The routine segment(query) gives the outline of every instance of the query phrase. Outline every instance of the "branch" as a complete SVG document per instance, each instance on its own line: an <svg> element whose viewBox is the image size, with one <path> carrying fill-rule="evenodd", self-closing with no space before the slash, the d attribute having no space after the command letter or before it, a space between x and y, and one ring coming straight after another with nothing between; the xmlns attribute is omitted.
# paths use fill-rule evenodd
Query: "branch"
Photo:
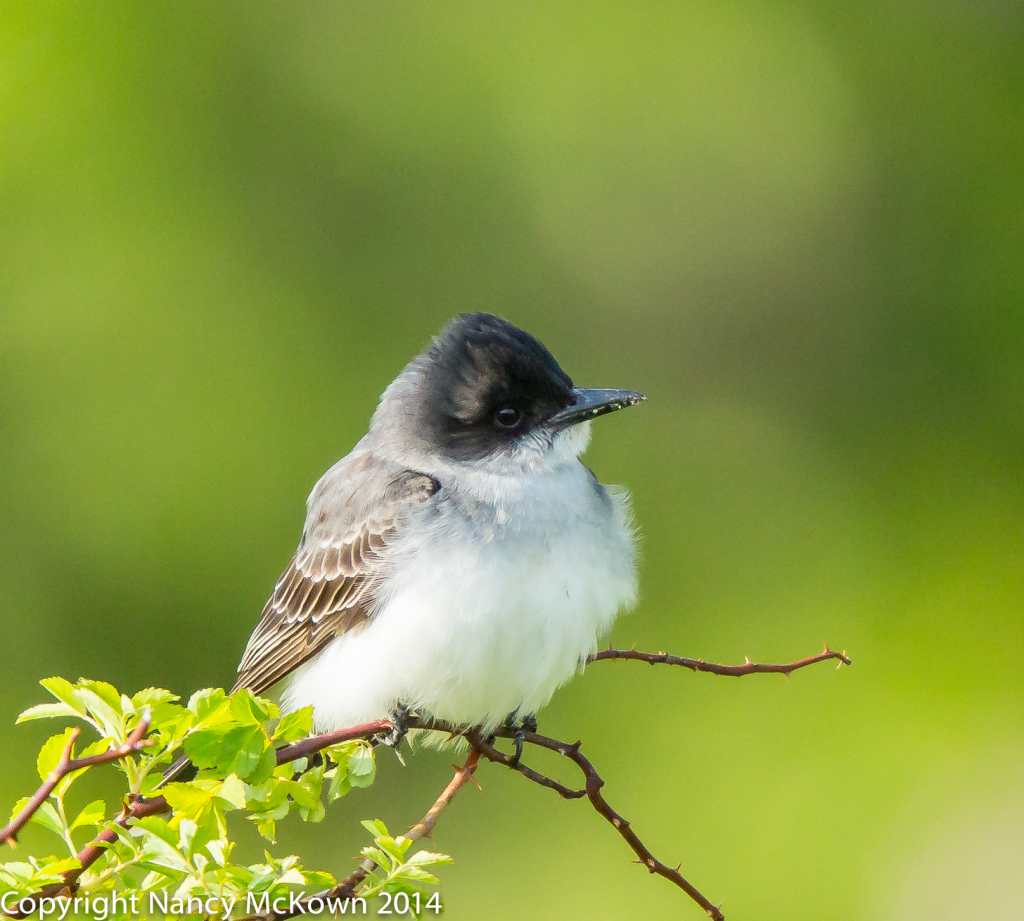
<svg viewBox="0 0 1024 921"><path fill-rule="evenodd" d="M309 756L333 745L358 739L368 739L375 735L390 732L394 727L390 720L379 720L310 737L290 745L277 749L277 766Z"/></svg>
<svg viewBox="0 0 1024 921"><path fill-rule="evenodd" d="M706 912L713 921L725 921L720 908L714 905L679 873L680 865L673 869L656 858L633 831L629 822L616 812L603 797L601 790L605 783L592 764L580 751L581 741L569 744L530 732L524 732L522 738L526 743L550 750L570 759L581 769L586 781L585 790L580 793L586 796L595 810L617 830L637 856L636 862L645 866L650 873L660 875L681 889ZM510 757L497 752L498 758L492 758L486 748L480 748L484 756L509 766ZM499 729L494 734L504 738L514 738L516 734L513 730ZM542 785L558 789L561 785L544 777ZM520 765L514 769L529 776L532 772ZM576 791L568 791L576 796Z"/></svg>
<svg viewBox="0 0 1024 921"><path fill-rule="evenodd" d="M838 667L845 665L852 665L852 661L844 652L840 653L832 650L826 645L823 652L788 664L765 664L753 663L746 657L744 665L725 665L705 662L704 660L675 656L663 652L655 653L644 653L633 649L627 650L607 649L590 656L586 659L586 663L609 660L632 660L644 662L652 665L665 664L687 668L695 672L705 672L723 676L741 677L752 674L763 674L767 673L789 675L794 671L830 659L840 659Z"/></svg>
<svg viewBox="0 0 1024 921"><path fill-rule="evenodd" d="M390 731L393 727L390 721L382 720L315 736L277 750L277 764L281 765L315 753L332 745L356 739L368 739L377 733ZM106 829L76 855L80 866L64 873L64 883L52 884L40 891L37 898L53 898L74 892L79 879L105 852L108 846L116 841L117 833L112 829ZM138 798L126 804L115 824L123 828L132 820L169 811L170 807L163 795L150 798ZM81 760L81 765L116 760L109 752ZM9 912L7 916L13 918L22 918L26 916L18 912Z"/></svg>
<svg viewBox="0 0 1024 921"><path fill-rule="evenodd" d="M481 755L480 751L474 748L470 752L464 765L456 768L455 775L422 819L403 836L411 841L425 836L430 837L438 819L450 803L460 788L473 778ZM323 905L326 900L343 898L349 900L357 897L356 889L366 878L375 864L367 858L352 874L332 888L302 900L297 911L246 916L238 921L281 921L305 913L306 907L315 900L319 900Z"/></svg>
<svg viewBox="0 0 1024 921"><path fill-rule="evenodd" d="M604 782L588 759L580 751L580 741L572 745L527 731L522 737L526 743L557 752L573 761L585 776L585 789L573 789L522 764L514 764L512 757L497 750L475 727L454 726L441 721L410 718L407 726L465 737L472 747L468 758L422 820L405 836L413 840L431 833L438 818L461 787L473 777L480 757L505 765L535 783L553 790L566 800L587 797L594 809L615 827L650 873L662 876L687 893L715 921L725 921L721 912L678 872L656 859L632 830L629 822L611 808L601 793ZM822 653L787 664L760 664L747 661L742 665L724 665L661 653L608 649L588 657L587 662L624 659L679 666L699 672L738 677L758 673L786 674L828 659L839 659L839 666L852 664L846 654L833 651L826 646ZM83 767L119 760L151 743L142 739L150 723L145 718L121 747L85 759L69 759L76 730L55 769L17 817L0 834L0 843L11 841L50 794L62 777ZM277 750L277 765L304 758L336 744L357 739L367 739L395 728L389 720L382 720L317 735ZM82 874L103 855L117 836L113 829L106 829L76 856L81 866L65 873L63 882L43 888L36 898L72 895ZM127 801L116 824L125 828L131 820L168 811L170 807L163 796ZM365 862L345 880L315 898L355 898L357 888L373 868ZM495 731L494 736L514 739L514 731L502 728ZM284 914L269 916L278 921L292 916ZM17 911L8 914L12 919L25 917ZM240 921L252 921L257 915Z"/></svg>
<svg viewBox="0 0 1024 921"><path fill-rule="evenodd" d="M105 752L83 758L73 759L71 753L75 743L80 734L80 729L73 728L57 764L23 808L0 833L0 845L9 842L16 845L17 836L32 817L41 807L62 779L73 772L95 765L121 760L153 744L151 740L143 739L150 726L150 717L145 716L124 743Z"/></svg>

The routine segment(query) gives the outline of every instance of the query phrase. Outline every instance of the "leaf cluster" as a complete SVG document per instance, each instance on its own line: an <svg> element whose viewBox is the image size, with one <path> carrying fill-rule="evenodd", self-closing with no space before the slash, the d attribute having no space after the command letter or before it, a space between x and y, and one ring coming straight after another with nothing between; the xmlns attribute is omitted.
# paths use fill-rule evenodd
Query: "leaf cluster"
<svg viewBox="0 0 1024 921"><path fill-rule="evenodd" d="M375 777L374 750L369 742L356 740L325 748L318 757L278 764L278 749L308 737L312 731L311 707L282 715L275 704L244 689L228 696L221 688L198 691L185 703L168 691L149 687L129 698L105 682L51 678L40 682L56 700L24 711L17 722L47 718L72 718L86 722L99 736L76 756L96 755L122 746L143 720L148 720L147 745L114 761L125 776L126 789L112 811L102 799L72 809L74 783L92 766L67 773L30 819L60 839L60 853L0 864L0 895L31 896L80 868L79 847L102 830L114 832L100 859L86 868L78 880L77 895L112 893L138 897L144 910L149 892L162 891L172 899L200 898L224 919L244 912L245 906L268 895L271 902L299 888L307 893L337 885L331 873L304 868L295 854L278 859L265 851L263 863L249 864L233 862L235 846L228 814L248 819L269 842L275 842L277 823L296 812L306 822L321 822L327 806L355 788L370 787ZM423 867L451 861L446 855L423 851L408 855L412 840L390 836L384 824L376 820L362 823L374 838L361 854L374 864L359 895L418 891L439 881ZM36 762L40 778L46 781L73 739L71 727L45 741ZM170 808L169 814L130 818L129 803L162 794ZM163 784L166 769L182 751L197 769L194 779ZM15 805L12 815L17 815L29 801L27 797Z"/></svg>

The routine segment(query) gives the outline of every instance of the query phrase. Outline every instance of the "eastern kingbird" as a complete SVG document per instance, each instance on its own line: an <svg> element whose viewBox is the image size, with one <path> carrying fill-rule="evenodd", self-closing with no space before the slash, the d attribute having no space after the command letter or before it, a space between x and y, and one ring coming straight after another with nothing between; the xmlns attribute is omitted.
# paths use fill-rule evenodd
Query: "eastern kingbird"
<svg viewBox="0 0 1024 921"><path fill-rule="evenodd" d="M605 488L578 458L588 443L591 419L645 400L634 391L578 389L541 342L497 316L474 312L454 318L384 392L366 434L352 452L328 470L312 491L300 545L274 590L241 660L236 686L261 694L286 678L283 705L290 710L312 705L316 729L324 731L415 712L451 723L489 728L528 721L562 683L579 671L620 610L635 601L635 542L625 490Z"/></svg>

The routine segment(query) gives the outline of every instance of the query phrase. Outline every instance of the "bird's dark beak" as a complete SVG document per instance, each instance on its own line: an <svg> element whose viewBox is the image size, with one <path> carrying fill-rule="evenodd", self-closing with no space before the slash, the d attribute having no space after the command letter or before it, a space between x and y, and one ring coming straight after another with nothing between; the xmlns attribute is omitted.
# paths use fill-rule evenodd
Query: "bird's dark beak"
<svg viewBox="0 0 1024 921"><path fill-rule="evenodd" d="M646 401L646 397L639 392L624 390L592 389L573 389L573 402L548 420L558 430Z"/></svg>

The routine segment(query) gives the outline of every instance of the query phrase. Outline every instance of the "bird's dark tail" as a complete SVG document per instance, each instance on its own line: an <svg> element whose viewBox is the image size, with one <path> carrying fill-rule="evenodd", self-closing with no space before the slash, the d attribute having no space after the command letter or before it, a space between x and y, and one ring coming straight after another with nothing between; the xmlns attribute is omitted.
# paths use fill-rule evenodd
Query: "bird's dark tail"
<svg viewBox="0 0 1024 921"><path fill-rule="evenodd" d="M198 771L187 756L180 756L167 770L164 774L164 777L157 789L161 788L167 784L173 782L186 782L193 779Z"/></svg>

